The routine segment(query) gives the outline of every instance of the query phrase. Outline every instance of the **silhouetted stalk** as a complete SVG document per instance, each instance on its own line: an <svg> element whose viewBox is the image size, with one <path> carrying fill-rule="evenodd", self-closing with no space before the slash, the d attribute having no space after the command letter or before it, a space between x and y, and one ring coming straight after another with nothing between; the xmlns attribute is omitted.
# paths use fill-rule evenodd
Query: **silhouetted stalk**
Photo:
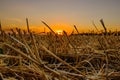
<svg viewBox="0 0 120 80"><path fill-rule="evenodd" d="M18 34L20 39L22 39L22 34L21 29L16 28Z"/></svg>
<svg viewBox="0 0 120 80"><path fill-rule="evenodd" d="M29 25L28 18L26 18L26 21L28 33L30 33Z"/></svg>
<svg viewBox="0 0 120 80"><path fill-rule="evenodd" d="M109 55L108 57L108 53L105 53L106 57L106 80L108 80L108 67L109 69L108 65L109 67L108 59ZM105 26L103 19L100 20L100 21L104 29L105 33L104 35L107 35L107 28ZM104 40L106 45L106 49L109 48L108 41L106 36L104 36Z"/></svg>
<svg viewBox="0 0 120 80"><path fill-rule="evenodd" d="M78 34L80 34L76 26L74 24L74 27Z"/></svg>
<svg viewBox="0 0 120 80"><path fill-rule="evenodd" d="M26 31L24 29L23 31L24 35L26 35Z"/></svg>
<svg viewBox="0 0 120 80"><path fill-rule="evenodd" d="M107 33L107 28L105 26L103 19L100 20L100 21L104 29L105 33L106 35Z"/></svg>
<svg viewBox="0 0 120 80"><path fill-rule="evenodd" d="M97 31L98 33L99 31L97 27L94 22L94 20L92 23L93 25Z"/></svg>
<svg viewBox="0 0 120 80"><path fill-rule="evenodd" d="M43 21L42 22L43 24L50 29L50 31L54 34L55 38L54 36L55 39L53 39L54 41L54 46L53 44L54 48L54 52L56 53L56 44L55 44L57 40L58 39L62 45L63 44L64 44L62 40L59 36L59 35L56 34L48 24Z"/></svg>
<svg viewBox="0 0 120 80"><path fill-rule="evenodd" d="M63 31L63 32L67 39L69 44L74 50L75 54L78 54L77 53L76 49L74 45L69 38L69 37L65 31ZM76 62L78 62L79 58L79 57L80 56L76 55Z"/></svg>
<svg viewBox="0 0 120 80"><path fill-rule="evenodd" d="M0 33L3 38L3 32L1 22L0 20Z"/></svg>
<svg viewBox="0 0 120 80"><path fill-rule="evenodd" d="M43 21L41 21L45 26L49 28L52 33L55 34L55 33L49 25L48 25Z"/></svg>
<svg viewBox="0 0 120 80"><path fill-rule="evenodd" d="M16 37L16 34L14 30L12 28L11 30L12 32L14 37Z"/></svg>

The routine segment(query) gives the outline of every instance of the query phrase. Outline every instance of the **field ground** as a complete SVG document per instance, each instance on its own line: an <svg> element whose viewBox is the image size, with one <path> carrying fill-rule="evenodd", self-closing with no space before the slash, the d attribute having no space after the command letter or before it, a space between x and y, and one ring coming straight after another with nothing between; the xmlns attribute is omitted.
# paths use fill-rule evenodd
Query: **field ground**
<svg viewBox="0 0 120 80"><path fill-rule="evenodd" d="M80 34L74 35L67 35L64 31L63 35L59 35L52 33L46 34L42 34L24 33L23 34L21 30L17 30L16 32L14 31L13 30L11 34L7 34L3 31L0 36L0 78L4 80L4 79L9 80L118 80L120 77L120 36L118 35L110 34L112 35L78 35Z"/></svg>

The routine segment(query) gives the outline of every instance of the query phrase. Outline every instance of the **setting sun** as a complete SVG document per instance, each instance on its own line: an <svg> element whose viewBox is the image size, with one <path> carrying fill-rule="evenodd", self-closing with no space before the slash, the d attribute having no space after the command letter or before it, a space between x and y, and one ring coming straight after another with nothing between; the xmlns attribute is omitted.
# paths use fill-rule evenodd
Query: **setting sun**
<svg viewBox="0 0 120 80"><path fill-rule="evenodd" d="M63 30L56 30L56 34L61 35L63 34Z"/></svg>

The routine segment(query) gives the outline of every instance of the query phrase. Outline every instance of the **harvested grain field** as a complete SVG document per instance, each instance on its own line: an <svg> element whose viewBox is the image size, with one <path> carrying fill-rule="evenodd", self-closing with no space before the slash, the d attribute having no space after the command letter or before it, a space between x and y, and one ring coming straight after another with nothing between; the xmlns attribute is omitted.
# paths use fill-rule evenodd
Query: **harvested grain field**
<svg viewBox="0 0 120 80"><path fill-rule="evenodd" d="M54 32L45 22L41 22L48 27L51 31L50 33L38 34L32 33L29 29L28 21L26 18L28 31L29 32L23 31L20 29L16 28L16 30L11 29L11 33L9 33L9 34L2 30L2 26L0 29L0 80L116 80L120 79L120 37L117 33L117 32L113 34L107 34L106 29L105 29L105 33L97 34L80 34L78 31L78 34L74 34L68 35L64 30L62 35L59 35ZM76 31L77 31L76 25L75 27ZM106 27L103 25L104 29Z"/></svg>

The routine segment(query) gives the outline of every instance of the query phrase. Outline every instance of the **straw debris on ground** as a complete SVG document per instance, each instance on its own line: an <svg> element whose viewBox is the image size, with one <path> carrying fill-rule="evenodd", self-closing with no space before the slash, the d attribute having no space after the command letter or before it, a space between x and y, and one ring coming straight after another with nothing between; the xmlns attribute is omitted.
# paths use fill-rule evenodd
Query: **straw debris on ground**
<svg viewBox="0 0 120 80"><path fill-rule="evenodd" d="M104 24L103 20L101 20L101 22L105 30L105 34L97 35L80 35L75 24L74 26L78 34L74 34L68 35L64 30L63 35L57 35L46 23L42 21L43 24L51 30L51 32L47 34L47 33L40 35L42 34L36 34L31 32L29 28L28 18L27 20L26 18L28 32L24 31L20 29L16 28L16 30L11 29L11 31L9 34L2 30L2 26L0 26L0 80L119 80L120 78L120 37L119 35L111 34L107 34L107 30Z"/></svg>

